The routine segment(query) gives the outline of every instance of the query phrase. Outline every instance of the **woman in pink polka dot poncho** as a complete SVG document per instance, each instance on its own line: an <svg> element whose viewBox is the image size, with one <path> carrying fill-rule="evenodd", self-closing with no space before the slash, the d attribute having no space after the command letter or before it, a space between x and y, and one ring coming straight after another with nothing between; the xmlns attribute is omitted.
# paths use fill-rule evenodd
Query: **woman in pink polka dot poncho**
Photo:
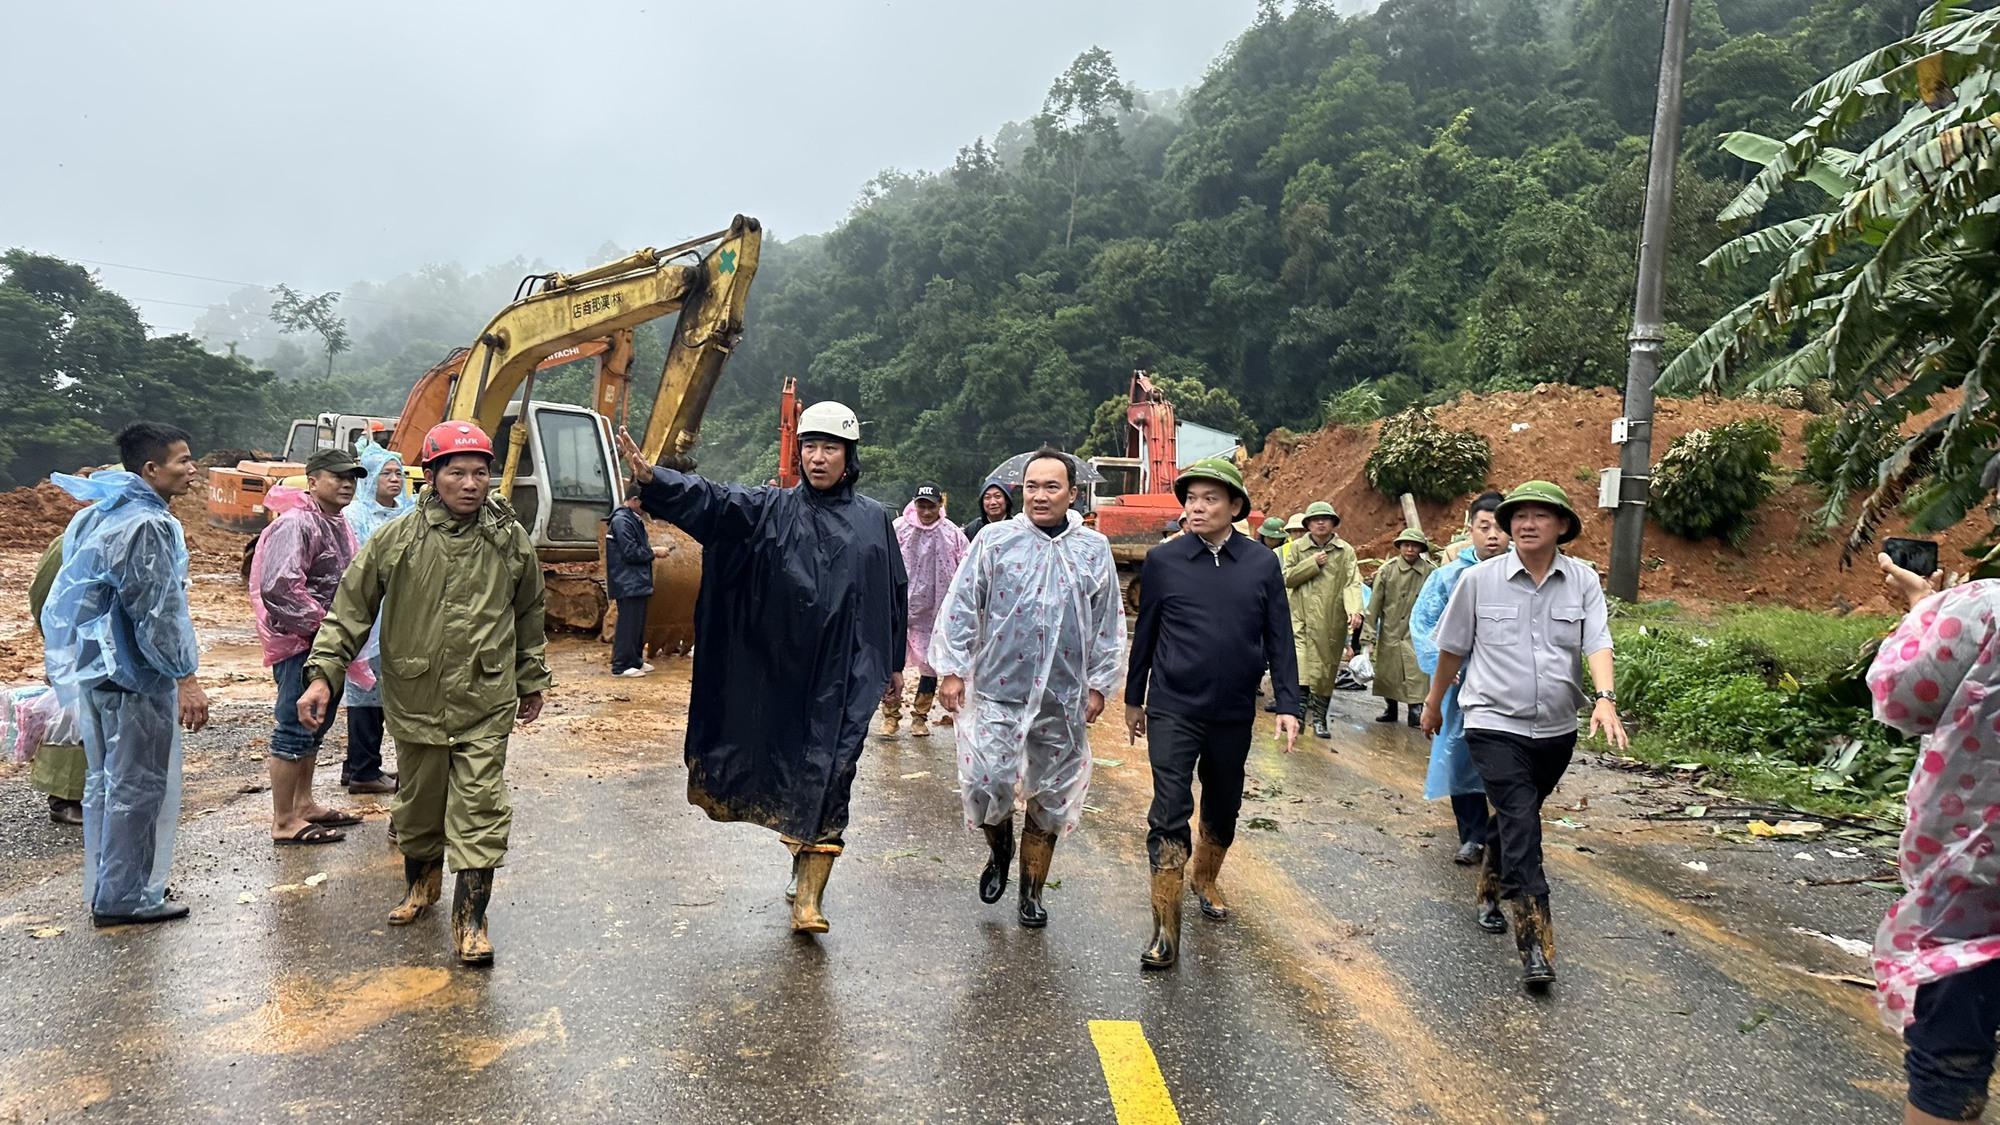
<svg viewBox="0 0 2000 1125"><path fill-rule="evenodd" d="M1901 839L1901 874L1907 893L1891 907L1877 934L1873 963L1881 1015L1908 1040L1912 1105L1944 1120L1959 1120L1984 1099L2000 993L1992 990L2000 954L2000 731L2000 581L1974 581L1932 594L1923 579L1891 568L1883 559L1891 584L1916 601L1910 613L1881 647L1868 675L1877 720L1907 734L1921 736L1920 752L1907 795L1908 822ZM1925 1079L1940 1077L1963 1094L1935 1107L1924 1104Z"/></svg>

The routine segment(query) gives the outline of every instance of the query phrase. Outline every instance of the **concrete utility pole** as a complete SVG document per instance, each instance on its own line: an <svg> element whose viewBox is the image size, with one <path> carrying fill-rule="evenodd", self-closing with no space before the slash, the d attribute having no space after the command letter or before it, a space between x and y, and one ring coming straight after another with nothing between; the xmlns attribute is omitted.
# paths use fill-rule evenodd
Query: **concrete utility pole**
<svg viewBox="0 0 2000 1125"><path fill-rule="evenodd" d="M1649 495L1654 386L1660 370L1660 353L1664 338L1662 292L1676 168L1680 147L1683 58L1691 0L1667 0L1653 137L1651 147L1625 397L1626 440L1622 452L1619 497L1611 549L1609 592L1618 599L1638 601L1646 508Z"/></svg>

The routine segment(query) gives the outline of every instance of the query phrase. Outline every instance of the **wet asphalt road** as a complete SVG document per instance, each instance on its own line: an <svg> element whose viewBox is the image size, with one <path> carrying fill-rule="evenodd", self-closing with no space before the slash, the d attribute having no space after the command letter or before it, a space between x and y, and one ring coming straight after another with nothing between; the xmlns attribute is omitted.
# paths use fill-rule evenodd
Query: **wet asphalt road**
<svg viewBox="0 0 2000 1125"><path fill-rule="evenodd" d="M1887 897L1861 887L1799 887L1788 851L1653 829L1614 812L1678 799L1632 776L1580 767L1557 800L1592 794L1584 831L1549 830L1563 978L1549 1000L1523 996L1511 942L1471 926L1467 871L1452 866L1449 810L1422 802L1419 736L1368 722L1374 700L1343 698L1335 756L1318 745L1287 759L1261 741L1252 758L1256 789L1223 881L1239 916L1217 925L1190 909L1179 970L1141 976L1136 959L1147 938L1144 757L1105 722L1085 826L1056 850L1046 931L1027 931L973 893L983 849L958 816L948 738L874 740L862 766L847 854L835 867L825 902L834 930L816 941L791 935L781 894L788 858L769 832L710 822L686 803L679 745L685 663L629 688L589 672L602 650L576 645L562 653L565 696L511 757L515 838L492 905L497 964L488 972L456 967L441 913L399 930L381 921L400 894L400 864L378 815L336 847L272 850L264 795L234 795L235 773L254 778L255 707L245 703L213 738L224 760L182 829L174 884L195 917L164 928L93 931L78 901L75 844L11 860L0 907L0 1120L961 1121L1117 1121L1089 1021L1137 1020L1184 1122L1891 1120L1900 1111L1899 1052L1859 989L1805 973L1865 973L1865 963L1791 926L1866 938ZM33 819L11 787L4 813ZM1715 876L1680 866L1702 856Z"/></svg>

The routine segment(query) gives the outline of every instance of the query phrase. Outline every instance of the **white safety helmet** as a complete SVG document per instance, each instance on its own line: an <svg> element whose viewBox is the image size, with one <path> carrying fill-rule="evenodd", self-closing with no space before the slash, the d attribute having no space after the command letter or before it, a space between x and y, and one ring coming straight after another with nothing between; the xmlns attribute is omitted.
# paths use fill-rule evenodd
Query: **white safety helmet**
<svg viewBox="0 0 2000 1125"><path fill-rule="evenodd" d="M852 410L839 402L825 401L809 406L800 414L797 429L799 438L818 436L858 443L861 435L858 419Z"/></svg>

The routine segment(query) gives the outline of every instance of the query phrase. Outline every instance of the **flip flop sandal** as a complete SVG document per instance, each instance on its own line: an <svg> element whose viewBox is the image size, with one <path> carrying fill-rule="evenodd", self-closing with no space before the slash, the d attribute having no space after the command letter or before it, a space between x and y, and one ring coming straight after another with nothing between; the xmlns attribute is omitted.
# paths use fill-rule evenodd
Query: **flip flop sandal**
<svg viewBox="0 0 2000 1125"><path fill-rule="evenodd" d="M273 838L274 845L283 846L306 846L338 843L346 838L344 833L320 824L309 823L290 838Z"/></svg>
<svg viewBox="0 0 2000 1125"><path fill-rule="evenodd" d="M318 817L310 817L306 818L310 824L333 828L353 826L357 826L363 823L363 818L350 812L338 811L333 811Z"/></svg>

